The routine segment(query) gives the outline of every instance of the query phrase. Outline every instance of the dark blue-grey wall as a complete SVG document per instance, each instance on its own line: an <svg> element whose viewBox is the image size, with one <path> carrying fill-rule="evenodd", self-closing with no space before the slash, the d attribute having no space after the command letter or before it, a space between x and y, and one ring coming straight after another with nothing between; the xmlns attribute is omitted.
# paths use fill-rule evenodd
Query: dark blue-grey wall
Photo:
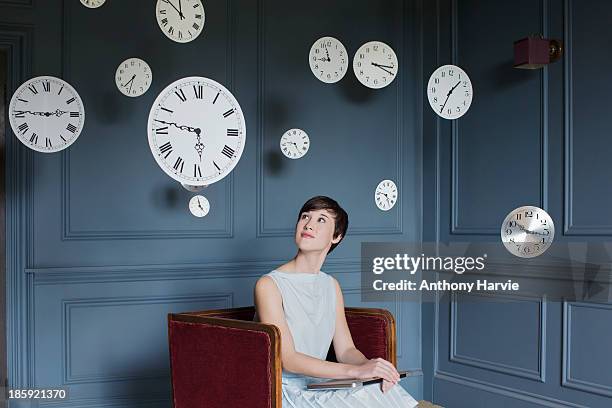
<svg viewBox="0 0 612 408"><path fill-rule="evenodd" d="M88 407L169 407L169 385L166 313L251 305L254 280L294 255L293 228L300 204L315 194L334 196L347 210L350 217L349 234L323 267L341 281L348 306L383 306L393 311L398 323L398 351L400 368L421 368L421 311L419 303L360 304L360 242L365 241L417 241L421 239L421 109L420 9L416 2L364 0L353 1L205 0L206 22L203 34L191 44L174 44L161 33L155 20L155 0L108 0L102 8L90 11L75 0L1 0L0 5L0 47L9 58L9 95L26 79L40 75L54 75L68 80L81 94L87 113L85 127L77 142L65 152L47 155L30 152L7 132L7 312L9 383L10 388L68 387L71 399L53 406ZM190 194L158 169L149 150L145 130L148 111L157 94L171 81L190 75L202 75L220 81L236 95L246 116L247 140L242 159L230 176L203 191L213 206L204 220L191 217L186 207ZM394 47L401 65L398 79L386 89L375 91L362 87L351 72L337 85L322 84L311 73L306 59L312 42L327 34L342 40L351 56L363 42L378 39ZM114 70L123 59L136 56L147 60L153 69L153 85L146 95L136 99L123 97L114 86ZM298 126L309 133L312 145L306 158L294 162L279 155L278 142L285 129ZM393 178L400 188L400 201L391 212L376 210L372 195L379 180ZM418 399L422 393L422 376L404 380L403 385Z"/></svg>
<svg viewBox="0 0 612 408"><path fill-rule="evenodd" d="M612 88L606 79L612 57L602 50L612 42L612 3L601 0L523 0L510 2L477 0L438 0L424 3L423 70L426 78L438 65L453 63L468 71L474 87L474 100L468 114L453 123L438 119L428 108L423 111L423 240L436 242L475 241L499 242L499 228L506 214L520 205L535 205L547 210L556 224L555 243L582 242L594 247L612 236L612 224L610 179L612 172L608 95ZM423 304L423 339L424 395L447 407L608 407L612 405L612 355L608 346L612 341L612 305L589 301L555 301L539 296L502 296L503 302L472 302L474 296L441 294L434 303ZM513 69L513 42L534 33L564 41L565 57L545 69L533 71ZM493 266L512 278L517 260L510 256ZM534 277L544 273L533 260L529 270Z"/></svg>

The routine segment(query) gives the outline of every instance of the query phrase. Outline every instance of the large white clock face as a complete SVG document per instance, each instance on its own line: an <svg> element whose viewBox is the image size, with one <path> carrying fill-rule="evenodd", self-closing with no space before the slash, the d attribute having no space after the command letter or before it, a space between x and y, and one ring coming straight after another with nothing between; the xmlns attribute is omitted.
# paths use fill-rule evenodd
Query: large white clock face
<svg viewBox="0 0 612 408"><path fill-rule="evenodd" d="M528 258L534 257L542 254L549 248L553 241L554 237L554 224L552 219L546 211L534 206L524 206L511 211L504 220L501 227L501 238L504 245L509 252L519 257Z"/></svg>
<svg viewBox="0 0 612 408"><path fill-rule="evenodd" d="M175 42L184 43L192 41L202 32L205 21L205 14L201 0L157 0L156 15L159 26L166 36Z"/></svg>
<svg viewBox="0 0 612 408"><path fill-rule="evenodd" d="M202 77L187 77L176 81L166 87L155 100L150 111L147 128L149 145L155 159L164 172L177 181L191 186L209 185L227 176L239 161L245 145L246 129L243 113L236 99L225 87L213 80Z"/></svg>
<svg viewBox="0 0 612 408"><path fill-rule="evenodd" d="M387 211L391 209L396 204L398 197L398 192L396 184L391 180L382 180L378 185L375 191L374 198L376 204L379 209L383 211Z"/></svg>
<svg viewBox="0 0 612 408"><path fill-rule="evenodd" d="M435 70L430 77L427 90L429 103L435 113L446 119L456 119L464 115L470 107L473 96L472 84L468 75L460 68L454 65L444 65Z"/></svg>
<svg viewBox="0 0 612 408"><path fill-rule="evenodd" d="M339 41L332 37L323 37L314 42L310 50L309 57L310 67L314 75L323 82L328 83L335 83L342 79L346 73L348 66L348 56L344 45Z"/></svg>
<svg viewBox="0 0 612 408"><path fill-rule="evenodd" d="M148 64L140 58L129 58L121 63L117 68L115 77L117 89L125 95L131 97L137 97L143 95L150 87L152 79L152 73Z"/></svg>
<svg viewBox="0 0 612 408"><path fill-rule="evenodd" d="M23 144L36 151L48 153L60 151L66 148L76 141L82 131L85 119L85 113L82 100L74 88L66 82L58 78L50 76L39 76L31 79L22 84L13 95L9 107L9 121L14 133Z"/></svg>
<svg viewBox="0 0 612 408"><path fill-rule="evenodd" d="M97 8L101 6L105 3L106 0L80 0L83 5L89 8Z"/></svg>
<svg viewBox="0 0 612 408"><path fill-rule="evenodd" d="M364 85L370 88L377 89L382 88L388 85L394 80L397 75L398 69L398 62L397 57L393 49L386 44L378 41L371 41L361 46L357 51L353 60L353 70L358 80Z"/></svg>
<svg viewBox="0 0 612 408"><path fill-rule="evenodd" d="M309 138L306 132L300 129L290 129L283 134L280 141L280 146L281 150L285 156L291 159L298 159L304 156L307 152L309 148L310 142Z"/></svg>
<svg viewBox="0 0 612 408"><path fill-rule="evenodd" d="M210 209L210 204L206 197L201 195L197 195L192 197L189 203L189 208L192 214L197 217L203 217L207 215Z"/></svg>

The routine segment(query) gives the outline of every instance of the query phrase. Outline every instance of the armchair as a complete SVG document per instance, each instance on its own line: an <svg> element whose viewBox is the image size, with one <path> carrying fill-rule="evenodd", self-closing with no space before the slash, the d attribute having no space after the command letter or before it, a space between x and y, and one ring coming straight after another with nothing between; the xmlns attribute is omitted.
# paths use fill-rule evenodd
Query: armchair
<svg viewBox="0 0 612 408"><path fill-rule="evenodd" d="M168 314L168 332L173 404L174 408L229 408L233 407L264 408L282 408L281 362L280 331L276 326L254 321L255 307L248 307ZM395 319L389 311L383 309L346 307L345 312L350 331L356 346L367 358L381 357L396 365L396 338ZM332 344L326 360L336 361Z"/></svg>

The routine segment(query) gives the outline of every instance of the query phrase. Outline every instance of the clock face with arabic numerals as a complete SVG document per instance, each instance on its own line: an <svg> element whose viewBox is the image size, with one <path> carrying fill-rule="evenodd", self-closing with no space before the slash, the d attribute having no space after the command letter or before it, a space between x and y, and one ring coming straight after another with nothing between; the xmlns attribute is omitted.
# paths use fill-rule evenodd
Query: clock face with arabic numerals
<svg viewBox="0 0 612 408"><path fill-rule="evenodd" d="M438 116L447 119L456 119L464 115L470 108L473 96L473 90L471 81L468 75L460 67L453 65L445 65L436 69L430 77L427 90L428 98L431 107Z"/></svg>
<svg viewBox="0 0 612 408"><path fill-rule="evenodd" d="M347 52L343 44L338 40L332 37L322 37L316 41L312 46L309 55L309 61L310 67L314 75L320 80L325 83L334 83L339 81L343 78L347 71L348 65L348 57Z"/></svg>
<svg viewBox="0 0 612 408"><path fill-rule="evenodd" d="M372 41L364 44L357 50L353 60L353 70L358 80L364 85L373 89L379 89L387 86L396 78L398 71L398 59L393 49L385 43L378 41Z"/></svg>
<svg viewBox="0 0 612 408"><path fill-rule="evenodd" d="M220 180L229 174L240 160L246 142L246 127L243 113L235 97L222 85L213 80L202 77L186 77L171 83L159 94L150 110L147 129L149 145L156 162L167 175L183 184L191 186L209 185Z"/></svg>
<svg viewBox="0 0 612 408"><path fill-rule="evenodd" d="M9 121L14 133L23 144L32 149L39 152L50 153L60 151L70 146L79 136L83 128L85 119L85 112L83 103L79 95L71 85L61 79L50 76L39 76L31 79L22 84L12 96L9 107Z"/></svg>
<svg viewBox="0 0 612 408"><path fill-rule="evenodd" d="M538 207L532 206L522 206L510 212L503 221L501 228L501 238L504 245L509 252L516 256L524 258L531 258L542 254L549 248L553 241L555 232L553 220L546 211Z"/></svg>

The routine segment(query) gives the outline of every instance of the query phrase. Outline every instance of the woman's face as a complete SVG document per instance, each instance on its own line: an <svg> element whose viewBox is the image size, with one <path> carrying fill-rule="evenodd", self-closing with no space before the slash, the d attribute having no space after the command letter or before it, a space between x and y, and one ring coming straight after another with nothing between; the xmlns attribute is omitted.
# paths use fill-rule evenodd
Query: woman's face
<svg viewBox="0 0 612 408"><path fill-rule="evenodd" d="M335 220L332 213L325 209L321 210L313 210L301 213L296 227L295 240L298 247L303 251L323 251L327 252L333 243L340 242L341 236L334 238Z"/></svg>

